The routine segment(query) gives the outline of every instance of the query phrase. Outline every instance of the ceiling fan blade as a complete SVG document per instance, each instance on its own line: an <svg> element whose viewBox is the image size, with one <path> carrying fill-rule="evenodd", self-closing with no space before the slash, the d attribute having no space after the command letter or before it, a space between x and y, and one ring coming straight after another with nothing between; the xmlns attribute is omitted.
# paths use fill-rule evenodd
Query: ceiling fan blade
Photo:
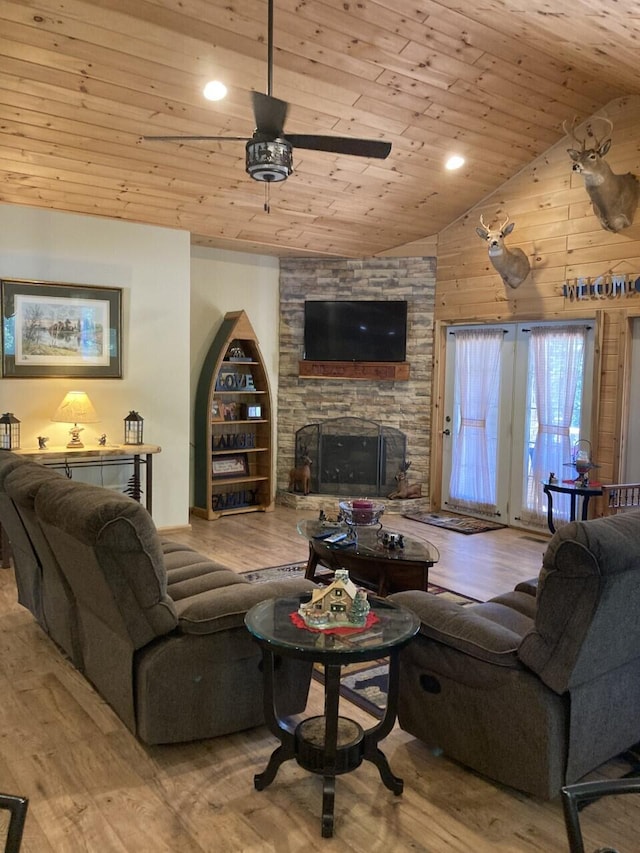
<svg viewBox="0 0 640 853"><path fill-rule="evenodd" d="M318 135L292 134L285 133L285 138L295 148L314 150L343 154L384 159L388 156L391 150L391 143L380 140L372 140L353 138Z"/></svg>
<svg viewBox="0 0 640 853"><path fill-rule="evenodd" d="M249 141L250 137L220 136L174 136L167 135L163 136L143 136L142 139L146 141L184 142L197 141L240 141L245 142Z"/></svg>
<svg viewBox="0 0 640 853"><path fill-rule="evenodd" d="M274 138L282 135L285 121L288 109L288 104L281 100L272 96L256 91L252 91L253 108L254 112L257 132Z"/></svg>

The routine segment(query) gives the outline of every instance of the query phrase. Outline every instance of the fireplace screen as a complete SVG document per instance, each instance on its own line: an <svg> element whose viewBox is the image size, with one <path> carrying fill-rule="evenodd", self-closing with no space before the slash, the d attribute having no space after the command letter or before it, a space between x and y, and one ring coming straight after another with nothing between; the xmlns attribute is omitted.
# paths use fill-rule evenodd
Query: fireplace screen
<svg viewBox="0 0 640 853"><path fill-rule="evenodd" d="M405 460L406 448L406 435L399 430L359 418L344 417L307 425L296 431L296 465L300 464L306 455L311 459L311 492L341 496L360 495L382 497L392 490L395 484L394 478Z"/></svg>

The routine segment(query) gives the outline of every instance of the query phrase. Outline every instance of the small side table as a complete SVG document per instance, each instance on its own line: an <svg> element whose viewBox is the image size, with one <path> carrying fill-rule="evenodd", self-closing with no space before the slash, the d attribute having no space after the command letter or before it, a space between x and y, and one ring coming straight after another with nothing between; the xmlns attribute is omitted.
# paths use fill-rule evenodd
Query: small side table
<svg viewBox="0 0 640 853"><path fill-rule="evenodd" d="M586 520L588 517L588 509L589 501L592 496L598 496L602 495L602 489L600 485L580 486L575 483L550 483L546 481L542 482L543 490L547 497L547 520L548 526L551 532L555 534L556 530L553 520L553 502L552 493L570 494L570 521L576 520L577 516L577 501L579 497L582 501L581 516L581 520Z"/></svg>
<svg viewBox="0 0 640 853"><path fill-rule="evenodd" d="M262 600L246 614L245 624L262 648L264 672L264 711L266 724L281 743L272 754L264 771L254 776L256 790L263 790L273 781L281 764L292 757L306 770L323 776L322 837L333 836L334 820L335 776L355 770L364 759L371 761L378 768L383 784L397 796L403 792L403 781L392 773L387 758L377 744L392 730L396 718L399 681L399 652L419 630L419 619L410 611L386 600L370 599L371 608L378 620L370 627L345 635L296 627L290 618L301 602L298 598ZM383 720L366 731L356 722L339 714L340 671L343 665L382 658L389 657L389 680L387 705ZM276 705L276 660L277 656L287 656L323 664L325 677L324 715L308 718L294 726L288 719L279 717Z"/></svg>

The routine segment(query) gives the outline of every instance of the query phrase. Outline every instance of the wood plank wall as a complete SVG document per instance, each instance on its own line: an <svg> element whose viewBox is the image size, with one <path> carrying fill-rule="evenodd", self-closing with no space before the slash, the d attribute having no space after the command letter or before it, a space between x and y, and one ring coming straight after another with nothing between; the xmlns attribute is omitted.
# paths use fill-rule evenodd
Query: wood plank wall
<svg viewBox="0 0 640 853"><path fill-rule="evenodd" d="M591 318L597 326L592 441L594 457L601 466L598 473L603 482L619 482L626 419L631 319L640 315L640 292L628 297L571 301L563 296L563 283L580 278L627 274L637 279L640 275L640 209L632 226L617 234L604 231L592 211L581 175L572 173L568 147L577 147L567 137L438 235L435 313L435 326L431 497L436 505L440 496L441 433L443 426L444 347L449 324ZM613 121L612 146L606 158L614 173L632 172L640 177L640 97L634 96L614 100L600 113ZM508 247L520 246L530 258L532 273L515 291L505 286L489 262L486 244L474 232L482 213L485 223L500 222L508 215L516 227L506 241Z"/></svg>

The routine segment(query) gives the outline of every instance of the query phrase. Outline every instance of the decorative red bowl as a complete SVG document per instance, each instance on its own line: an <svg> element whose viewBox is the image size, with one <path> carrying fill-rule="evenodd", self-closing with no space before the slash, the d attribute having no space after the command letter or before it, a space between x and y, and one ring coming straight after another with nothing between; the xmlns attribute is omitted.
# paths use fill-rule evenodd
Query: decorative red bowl
<svg viewBox="0 0 640 853"><path fill-rule="evenodd" d="M380 523L380 518L384 512L385 508L385 504L367 499L356 499L349 501L340 501L339 506L345 518L346 524L362 525L360 526L372 525Z"/></svg>

